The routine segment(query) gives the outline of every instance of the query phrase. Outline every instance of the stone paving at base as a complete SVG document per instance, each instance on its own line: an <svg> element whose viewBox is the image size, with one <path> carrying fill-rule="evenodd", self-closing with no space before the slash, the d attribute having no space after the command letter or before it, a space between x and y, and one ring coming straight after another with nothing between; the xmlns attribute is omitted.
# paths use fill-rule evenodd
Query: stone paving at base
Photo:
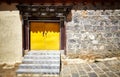
<svg viewBox="0 0 120 77"><path fill-rule="evenodd" d="M88 63L72 64L66 64L62 65L62 67L61 72L59 76L53 76L51 75L52 76L47 75L49 76L35 75L37 76L33 75L29 75L31 74L27 75L27 74L20 76L23 77L120 77L120 60L114 60L110 61L98 62L92 63ZM4 68L3 70L3 66L0 66L0 77L16 77L16 73L15 72L17 68L17 67L10 69Z"/></svg>
<svg viewBox="0 0 120 77"><path fill-rule="evenodd" d="M111 61L98 62L94 63L83 63L79 64L65 65L62 66L61 75L61 77L120 77L120 60L113 60Z"/></svg>

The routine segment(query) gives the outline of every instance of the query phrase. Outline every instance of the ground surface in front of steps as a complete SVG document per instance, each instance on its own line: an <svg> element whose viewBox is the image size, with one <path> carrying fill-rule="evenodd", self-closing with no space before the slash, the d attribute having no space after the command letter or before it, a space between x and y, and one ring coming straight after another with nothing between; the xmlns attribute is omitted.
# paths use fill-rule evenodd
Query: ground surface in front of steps
<svg viewBox="0 0 120 77"><path fill-rule="evenodd" d="M113 60L100 62L92 63L87 63L73 64L75 63L69 64L63 64L62 69L60 75L61 76L47 76L43 75L45 76L40 76L36 75L35 77L120 77L120 59L116 60ZM17 64L16 67L9 66L5 65L1 65L0 68L0 77L16 77L16 73L15 72L18 67L17 68ZM31 76L26 74L21 77L34 77L32 74Z"/></svg>

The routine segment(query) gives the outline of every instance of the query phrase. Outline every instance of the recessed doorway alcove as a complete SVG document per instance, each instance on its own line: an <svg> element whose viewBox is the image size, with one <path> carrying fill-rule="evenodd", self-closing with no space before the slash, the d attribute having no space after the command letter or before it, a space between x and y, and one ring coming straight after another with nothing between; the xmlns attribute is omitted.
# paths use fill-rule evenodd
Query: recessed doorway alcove
<svg viewBox="0 0 120 77"><path fill-rule="evenodd" d="M27 50L64 50L65 52L66 48L66 40L65 27L64 22L66 21L66 17L69 12L70 12L72 7L71 6L63 5L32 5L24 4L21 4L17 5L18 10L19 10L22 17L23 23L23 30L22 28L23 35L23 56L25 52L24 51Z"/></svg>
<svg viewBox="0 0 120 77"><path fill-rule="evenodd" d="M31 22L30 23L30 50L59 50L60 48L60 27L59 24L60 26L59 22L43 22L37 21L33 21Z"/></svg>

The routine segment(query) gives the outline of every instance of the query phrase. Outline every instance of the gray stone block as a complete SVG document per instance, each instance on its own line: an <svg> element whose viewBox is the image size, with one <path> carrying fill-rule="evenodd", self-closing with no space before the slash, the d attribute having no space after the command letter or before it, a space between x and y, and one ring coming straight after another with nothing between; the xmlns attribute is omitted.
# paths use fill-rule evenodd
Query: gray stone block
<svg viewBox="0 0 120 77"><path fill-rule="evenodd" d="M93 18L94 19L91 23L91 25L98 26L102 23L98 20Z"/></svg>
<svg viewBox="0 0 120 77"><path fill-rule="evenodd" d="M90 72L92 73L88 73L89 77L98 77L95 72Z"/></svg>
<svg viewBox="0 0 120 77"><path fill-rule="evenodd" d="M88 15L94 15L95 14L95 10L87 10Z"/></svg>
<svg viewBox="0 0 120 77"><path fill-rule="evenodd" d="M110 46L106 46L106 50L111 51L113 51L113 46L109 45Z"/></svg>
<svg viewBox="0 0 120 77"><path fill-rule="evenodd" d="M113 24L112 23L110 20L103 19L105 20L103 21L105 26L109 26Z"/></svg>
<svg viewBox="0 0 120 77"><path fill-rule="evenodd" d="M75 30L80 30L80 28L81 30L80 25L74 25Z"/></svg>
<svg viewBox="0 0 120 77"><path fill-rule="evenodd" d="M87 73L90 72L94 71L92 70L94 69L91 69L89 65L84 65L83 67Z"/></svg>
<svg viewBox="0 0 120 77"><path fill-rule="evenodd" d="M117 26L119 25L119 19L113 19L115 20L111 20L112 25Z"/></svg>
<svg viewBox="0 0 120 77"><path fill-rule="evenodd" d="M72 30L73 28L73 26L68 26L67 25L66 30Z"/></svg>
<svg viewBox="0 0 120 77"><path fill-rule="evenodd" d="M120 72L116 72L117 75L120 76Z"/></svg>
<svg viewBox="0 0 120 77"><path fill-rule="evenodd" d="M93 69L99 67L94 63L90 64L89 64Z"/></svg>
<svg viewBox="0 0 120 77"><path fill-rule="evenodd" d="M109 26L105 26L105 32L111 32L111 27Z"/></svg>
<svg viewBox="0 0 120 77"><path fill-rule="evenodd" d="M118 28L120 32L120 23L119 21L119 25Z"/></svg>
<svg viewBox="0 0 120 77"><path fill-rule="evenodd" d="M118 20L119 21L120 20L120 16L109 16L109 20L113 21L116 20L114 21Z"/></svg>
<svg viewBox="0 0 120 77"><path fill-rule="evenodd" d="M111 28L111 32L118 31L118 26L112 26Z"/></svg>
<svg viewBox="0 0 120 77"><path fill-rule="evenodd" d="M97 26L97 30L104 30L103 26Z"/></svg>
<svg viewBox="0 0 120 77"><path fill-rule="evenodd" d="M79 23L79 14L77 12L73 17L74 24L75 23Z"/></svg>
<svg viewBox="0 0 120 77"><path fill-rule="evenodd" d="M120 37L120 32L117 32L116 35L118 37Z"/></svg>
<svg viewBox="0 0 120 77"><path fill-rule="evenodd" d="M103 71L102 70L98 68L94 68L94 70L97 74L101 74L105 72Z"/></svg>
<svg viewBox="0 0 120 77"><path fill-rule="evenodd" d="M73 37L73 33L67 33L67 37L68 39L73 38L72 35ZM70 30L70 32L71 32L71 31Z"/></svg>
<svg viewBox="0 0 120 77"><path fill-rule="evenodd" d="M98 40L94 40L93 39L92 44L98 44L99 43Z"/></svg>
<svg viewBox="0 0 120 77"><path fill-rule="evenodd" d="M76 43L76 40L74 39L69 39L68 42L72 43Z"/></svg>
<svg viewBox="0 0 120 77"><path fill-rule="evenodd" d="M114 38L113 41L115 43L120 43L120 39L118 38Z"/></svg>
<svg viewBox="0 0 120 77"><path fill-rule="evenodd" d="M93 26L93 31L97 31L97 26Z"/></svg>
<svg viewBox="0 0 120 77"><path fill-rule="evenodd" d="M119 16L120 14L120 10L114 10L113 15L115 15Z"/></svg>
<svg viewBox="0 0 120 77"><path fill-rule="evenodd" d="M84 76L88 74L86 72L82 70L83 71L79 71L79 75L82 76Z"/></svg>
<svg viewBox="0 0 120 77"><path fill-rule="evenodd" d="M75 49L68 49L67 52L68 50L68 54L76 54L76 53Z"/></svg>
<svg viewBox="0 0 120 77"><path fill-rule="evenodd" d="M74 73L73 72L72 77L79 77L79 74L78 73Z"/></svg>
<svg viewBox="0 0 120 77"><path fill-rule="evenodd" d="M103 11L102 15L111 15L113 11L114 10L107 10Z"/></svg>
<svg viewBox="0 0 120 77"><path fill-rule="evenodd" d="M107 75L111 77L119 77L117 75L112 72L106 72Z"/></svg>
<svg viewBox="0 0 120 77"><path fill-rule="evenodd" d="M85 25L91 25L91 23L89 19L84 19L82 23Z"/></svg>
<svg viewBox="0 0 120 77"><path fill-rule="evenodd" d="M93 30L93 26L91 25L84 25L86 31L92 31Z"/></svg>
<svg viewBox="0 0 120 77"><path fill-rule="evenodd" d="M107 37L112 37L112 33L105 33L104 36Z"/></svg>
<svg viewBox="0 0 120 77"><path fill-rule="evenodd" d="M69 43L67 47L69 48L67 49L69 49L73 48L72 47L71 43L70 45Z"/></svg>
<svg viewBox="0 0 120 77"><path fill-rule="evenodd" d="M81 49L87 49L88 45L89 44L81 44Z"/></svg>
<svg viewBox="0 0 120 77"><path fill-rule="evenodd" d="M99 77L107 77L107 75L105 74L100 74Z"/></svg>

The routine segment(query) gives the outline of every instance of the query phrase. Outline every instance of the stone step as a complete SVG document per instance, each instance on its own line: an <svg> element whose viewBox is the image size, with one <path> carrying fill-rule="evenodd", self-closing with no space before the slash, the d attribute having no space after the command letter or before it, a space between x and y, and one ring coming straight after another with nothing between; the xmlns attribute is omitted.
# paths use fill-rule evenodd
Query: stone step
<svg viewBox="0 0 120 77"><path fill-rule="evenodd" d="M65 50L31 50L29 52L48 52L49 53L49 52L61 52ZM48 51L50 51L48 52Z"/></svg>
<svg viewBox="0 0 120 77"><path fill-rule="evenodd" d="M38 69L19 69L15 72L18 74L30 73L35 74L59 74L59 71L61 70L57 69L40 69L42 70Z"/></svg>
<svg viewBox="0 0 120 77"><path fill-rule="evenodd" d="M23 68L29 68L34 69L32 68L37 69L47 67L51 67L52 69L52 67L60 69L59 68L59 64L22 64L18 67L21 69L21 68L25 69Z"/></svg>
<svg viewBox="0 0 120 77"><path fill-rule="evenodd" d="M43 61L41 62L45 61L44 62L48 61L52 62L50 61L61 61L58 59L24 59L23 62L28 61Z"/></svg>
<svg viewBox="0 0 120 77"><path fill-rule="evenodd" d="M40 52L42 51L31 51L26 54L28 55L60 55L60 52L56 51L49 51L51 52L44 51Z"/></svg>
<svg viewBox="0 0 120 77"><path fill-rule="evenodd" d="M61 77L57 74L33 74L29 73L25 73L23 74L17 74L17 77Z"/></svg>
<svg viewBox="0 0 120 77"><path fill-rule="evenodd" d="M34 55L26 55L25 54L24 59L60 59L60 56L58 55L36 55L38 56Z"/></svg>
<svg viewBox="0 0 120 77"><path fill-rule="evenodd" d="M33 51L33 50L29 52L24 56L23 62L22 60L22 64L19 65L19 69L15 72L18 74L23 74L28 73L37 74L35 73L40 74L59 74L60 70L60 52L56 52L56 50L52 51L54 50L49 51L43 50L45 51Z"/></svg>
<svg viewBox="0 0 120 77"><path fill-rule="evenodd" d="M38 60L33 61L29 60L23 60L23 62L21 63L28 64L60 64L60 60L57 61L53 60L48 61L40 60L42 61Z"/></svg>

